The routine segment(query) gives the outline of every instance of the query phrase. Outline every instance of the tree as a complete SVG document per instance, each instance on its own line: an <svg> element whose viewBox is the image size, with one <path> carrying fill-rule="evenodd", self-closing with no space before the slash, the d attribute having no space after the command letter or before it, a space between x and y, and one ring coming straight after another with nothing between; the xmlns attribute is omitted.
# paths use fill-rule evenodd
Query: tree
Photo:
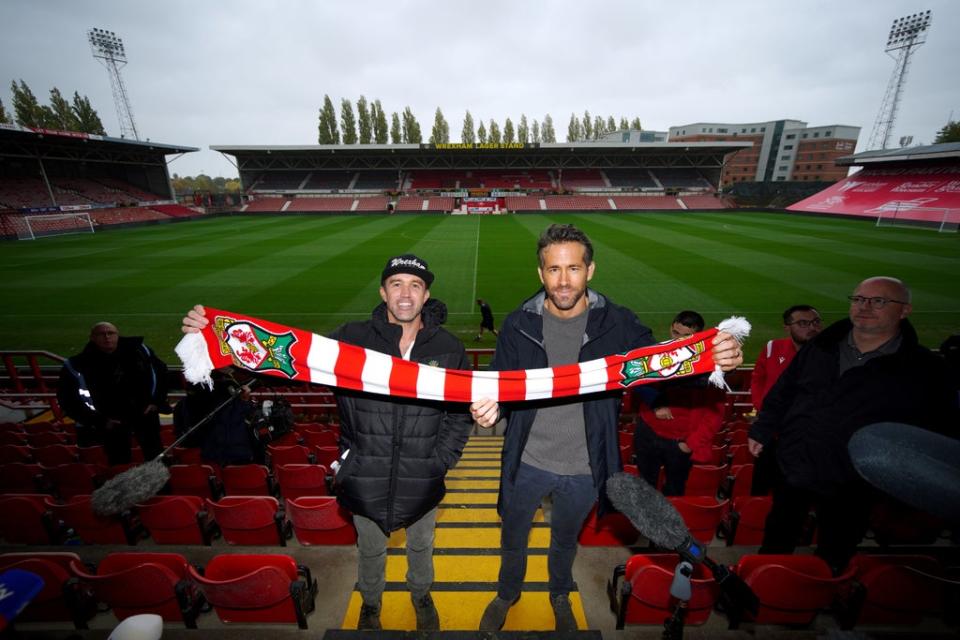
<svg viewBox="0 0 960 640"><path fill-rule="evenodd" d="M435 114L435 121L432 130L431 136L429 141L434 144L441 143L449 143L449 125L445 119L439 106L437 108Z"/></svg>
<svg viewBox="0 0 960 640"><path fill-rule="evenodd" d="M352 105L348 99L345 98L341 100L341 128L344 144L352 145L358 143L356 121Z"/></svg>
<svg viewBox="0 0 960 640"><path fill-rule="evenodd" d="M79 122L72 110L70 104L55 86L50 92L50 114L55 122L55 127L67 131L79 131Z"/></svg>
<svg viewBox="0 0 960 640"><path fill-rule="evenodd" d="M493 143L499 144L502 140L499 126L494 119L491 118L489 127L488 136L488 142Z"/></svg>
<svg viewBox="0 0 960 640"><path fill-rule="evenodd" d="M2 99L0 99L0 124L12 124L10 117L5 108L3 104Z"/></svg>
<svg viewBox="0 0 960 640"><path fill-rule="evenodd" d="M481 144L487 143L487 132L483 122L481 121L478 126L477 131L477 142Z"/></svg>
<svg viewBox="0 0 960 640"><path fill-rule="evenodd" d="M605 123L601 116L596 116L594 121L593 132L593 139L597 140L606 132Z"/></svg>
<svg viewBox="0 0 960 640"><path fill-rule="evenodd" d="M529 127L527 119L525 114L521 114L520 121L517 130L517 136L518 142L525 144L529 143Z"/></svg>
<svg viewBox="0 0 960 640"><path fill-rule="evenodd" d="M590 140L593 136L593 121L588 110L585 110L580 131L581 134L580 139L585 140Z"/></svg>
<svg viewBox="0 0 960 640"><path fill-rule="evenodd" d="M548 112L545 116L541 129L541 141L545 143L556 143L556 134L552 118Z"/></svg>
<svg viewBox="0 0 960 640"><path fill-rule="evenodd" d="M318 144L340 144L340 135L338 130L336 113L332 102L328 95L324 95L324 103L319 116L319 123Z"/></svg>
<svg viewBox="0 0 960 640"><path fill-rule="evenodd" d="M77 130L82 132L99 135L106 135L106 132L97 112L92 106L87 96L81 97L78 92L74 92L71 108L77 121Z"/></svg>
<svg viewBox="0 0 960 640"><path fill-rule="evenodd" d="M13 95L13 108L16 122L22 126L31 127L42 127L44 116L41 108L35 96L23 80L21 79L18 86L17 81L12 81L11 86L11 91Z"/></svg>
<svg viewBox="0 0 960 640"><path fill-rule="evenodd" d="M461 138L461 143L476 143L476 136L474 128L474 120L469 110L467 110L464 117Z"/></svg>
<svg viewBox="0 0 960 640"><path fill-rule="evenodd" d="M514 126L511 119L508 117L505 121L503 133L503 143L515 143L515 133Z"/></svg>
<svg viewBox="0 0 960 640"><path fill-rule="evenodd" d="M642 130L641 123L639 117L635 117L631 122L629 127L633 130Z"/></svg>
<svg viewBox="0 0 960 640"><path fill-rule="evenodd" d="M357 115L359 134L359 144L370 144L373 132L373 122L366 98L362 94L357 101Z"/></svg>
<svg viewBox="0 0 960 640"><path fill-rule="evenodd" d="M537 143L541 142L541 134L539 122L534 118L531 128L531 140L533 143Z"/></svg>
<svg viewBox="0 0 960 640"><path fill-rule="evenodd" d="M377 144L387 144L388 140L388 128L386 116L379 99L376 99L373 104L373 116L372 116L374 131L374 139Z"/></svg>
<svg viewBox="0 0 960 640"><path fill-rule="evenodd" d="M405 143L414 143L418 144L422 142L421 128L413 113L408 105L404 110L402 119L404 139Z"/></svg>
<svg viewBox="0 0 960 640"><path fill-rule="evenodd" d="M579 140L581 136L581 132L580 123L575 114L572 113L568 125L567 142L575 142Z"/></svg>
<svg viewBox="0 0 960 640"><path fill-rule="evenodd" d="M960 122L956 121L950 121L938 132L934 142L937 143L960 142Z"/></svg>
<svg viewBox="0 0 960 640"><path fill-rule="evenodd" d="M619 129L624 130L629 130L630 126L628 121L626 117L621 117L619 125Z"/></svg>
<svg viewBox="0 0 960 640"><path fill-rule="evenodd" d="M608 118L606 122L606 132L608 133L616 131L618 127L617 126L615 118L611 114Z"/></svg>
<svg viewBox="0 0 960 640"><path fill-rule="evenodd" d="M391 116L390 138L392 144L400 144L404 142L403 134L404 132L401 127L399 115L394 111Z"/></svg>

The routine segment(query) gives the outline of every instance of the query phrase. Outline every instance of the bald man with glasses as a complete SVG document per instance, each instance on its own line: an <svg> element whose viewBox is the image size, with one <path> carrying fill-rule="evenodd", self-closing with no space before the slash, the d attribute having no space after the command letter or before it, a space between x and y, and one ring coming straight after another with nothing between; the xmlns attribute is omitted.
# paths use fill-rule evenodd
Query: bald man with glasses
<svg viewBox="0 0 960 640"><path fill-rule="evenodd" d="M910 289L900 280L890 277L871 277L860 283L850 297L849 317L827 327L801 350L771 389L750 432L748 447L756 457L767 444L777 439L776 459L781 475L774 490L773 508L768 518L760 553L793 553L810 506L817 511L818 538L817 553L838 573L843 571L865 533L874 494L854 471L845 446L854 432L868 424L887 421L900 422L956 436L957 402L951 390L943 361L918 342L917 334L908 319L912 309Z"/></svg>

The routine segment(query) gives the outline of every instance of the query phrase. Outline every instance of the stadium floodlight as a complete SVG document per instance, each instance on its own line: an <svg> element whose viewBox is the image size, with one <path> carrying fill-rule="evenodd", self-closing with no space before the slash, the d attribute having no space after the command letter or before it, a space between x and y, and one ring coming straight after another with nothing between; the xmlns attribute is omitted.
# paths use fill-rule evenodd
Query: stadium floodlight
<svg viewBox="0 0 960 640"><path fill-rule="evenodd" d="M872 132L868 144L868 149L886 149L889 143L906 80L912 53L916 48L925 43L926 35L932 20L931 11L927 10L894 20L889 32L885 52L895 60L895 66L889 82Z"/></svg>
<svg viewBox="0 0 960 640"><path fill-rule="evenodd" d="M132 108L120 71L120 67L127 65L127 58L122 40L115 32L97 28L92 28L87 31L89 41L94 58L99 60L106 68L110 79L111 87L120 125L121 137L129 137L139 141L139 136L135 125Z"/></svg>

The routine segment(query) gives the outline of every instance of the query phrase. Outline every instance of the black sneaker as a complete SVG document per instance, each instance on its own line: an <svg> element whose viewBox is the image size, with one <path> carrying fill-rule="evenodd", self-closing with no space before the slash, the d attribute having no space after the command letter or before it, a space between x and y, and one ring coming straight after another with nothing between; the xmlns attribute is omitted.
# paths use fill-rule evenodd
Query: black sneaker
<svg viewBox="0 0 960 640"><path fill-rule="evenodd" d="M578 626L572 610L568 595L551 595L550 602L553 609L556 623L555 627L557 631L574 631L578 630Z"/></svg>
<svg viewBox="0 0 960 640"><path fill-rule="evenodd" d="M421 597L416 597L411 594L411 598L416 616L417 631L440 631L440 626L438 613L430 593L429 592Z"/></svg>
<svg viewBox="0 0 960 640"><path fill-rule="evenodd" d="M480 631L492 632L499 631L504 625L506 616L511 607L519 600L519 597L511 602L496 596L487 606L482 616L479 626Z"/></svg>
<svg viewBox="0 0 960 640"><path fill-rule="evenodd" d="M372 605L362 604L359 616L357 630L381 630L380 613L380 605Z"/></svg>

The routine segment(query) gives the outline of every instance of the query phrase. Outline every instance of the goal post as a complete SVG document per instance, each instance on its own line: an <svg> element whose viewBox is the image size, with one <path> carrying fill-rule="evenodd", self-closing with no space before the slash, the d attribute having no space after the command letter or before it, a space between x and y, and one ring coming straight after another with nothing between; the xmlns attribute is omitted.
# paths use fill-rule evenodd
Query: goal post
<svg viewBox="0 0 960 640"><path fill-rule="evenodd" d="M94 225L89 213L85 212L74 212L74 213L27 215L22 217L22 224L18 225L17 233L20 240L32 240L37 238L78 233L95 233Z"/></svg>
<svg viewBox="0 0 960 640"><path fill-rule="evenodd" d="M888 206L879 208L876 223L876 227L904 226L927 229L934 229L942 233L956 233L960 227L960 208L947 208L907 206L897 204L897 206Z"/></svg>

